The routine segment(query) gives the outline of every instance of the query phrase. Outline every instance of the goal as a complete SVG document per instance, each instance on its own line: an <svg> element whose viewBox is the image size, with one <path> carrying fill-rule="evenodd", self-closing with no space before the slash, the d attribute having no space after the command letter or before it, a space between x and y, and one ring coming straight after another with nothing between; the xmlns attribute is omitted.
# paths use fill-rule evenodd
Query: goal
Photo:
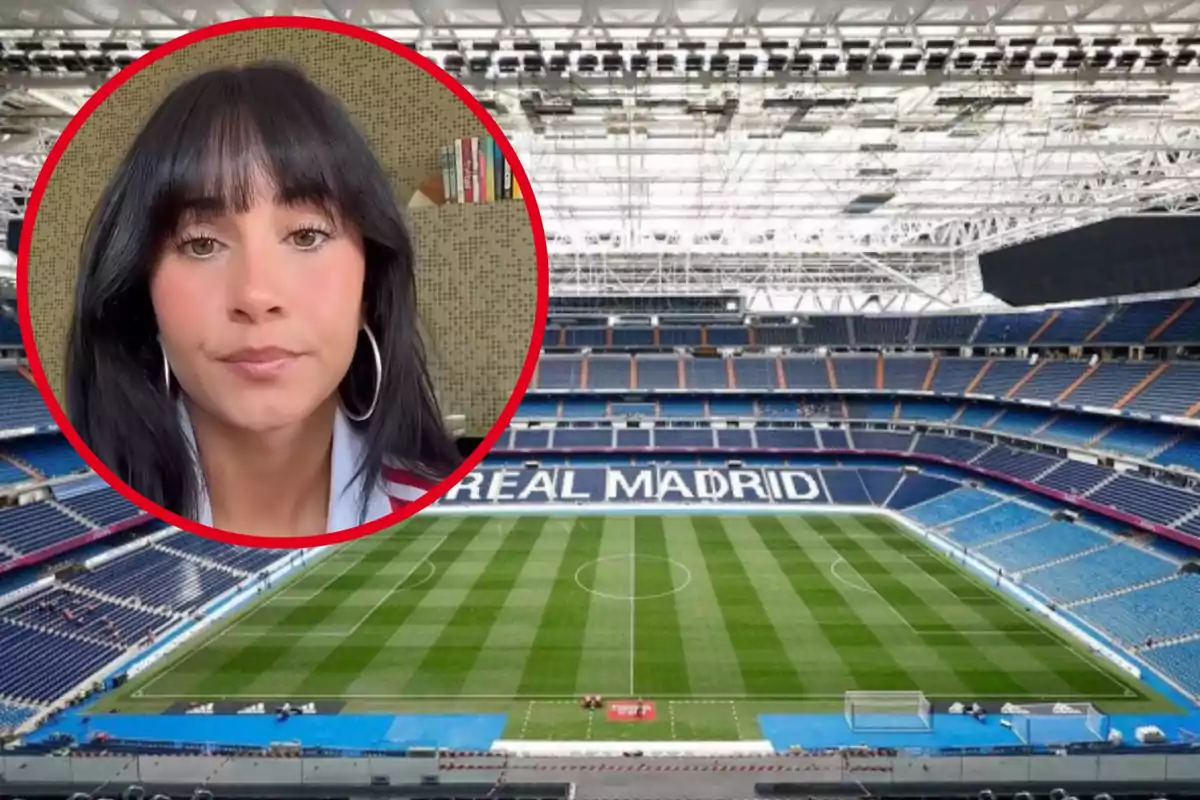
<svg viewBox="0 0 1200 800"><path fill-rule="evenodd" d="M1006 704L1002 710L1006 720L1014 733L1024 744L1052 746L1099 740L1107 738L1107 716L1091 703L1070 702L1040 704Z"/></svg>
<svg viewBox="0 0 1200 800"><path fill-rule="evenodd" d="M927 731L932 729L932 707L927 697L921 691L848 691L845 695L845 715L850 730L867 732L898 731Z"/></svg>

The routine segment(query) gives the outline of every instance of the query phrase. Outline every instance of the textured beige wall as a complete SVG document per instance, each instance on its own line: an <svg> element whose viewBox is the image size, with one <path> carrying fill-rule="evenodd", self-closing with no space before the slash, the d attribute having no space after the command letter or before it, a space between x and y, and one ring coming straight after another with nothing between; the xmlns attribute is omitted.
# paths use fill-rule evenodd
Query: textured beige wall
<svg viewBox="0 0 1200 800"><path fill-rule="evenodd" d="M95 110L64 151L43 196L31 236L28 303L38 351L54 394L63 405L65 340L71 314L81 245L95 203L138 129L162 97L184 79L205 69L269 59L288 61L303 69L313 81L337 95L359 125L392 179L398 198L405 205L417 185L439 166L439 147L459 137L485 135L486 129L455 94L415 64L375 45L335 33L296 29L265 29L239 32L195 43L162 59L139 72ZM423 328L428 332L434 382L445 412L466 414L470 433L482 434L492 426L516 385L536 320L537 278L534 234L523 201L414 210L409 218L418 255L418 299Z"/></svg>

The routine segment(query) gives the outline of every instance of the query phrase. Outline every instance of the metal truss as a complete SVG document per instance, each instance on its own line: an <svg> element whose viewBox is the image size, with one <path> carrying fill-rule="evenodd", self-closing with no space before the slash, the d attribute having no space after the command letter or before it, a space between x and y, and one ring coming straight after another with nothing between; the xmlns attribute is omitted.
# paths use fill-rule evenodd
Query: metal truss
<svg viewBox="0 0 1200 800"><path fill-rule="evenodd" d="M11 189L0 201L3 214L19 214L32 175L61 125L101 81L157 43L212 22L258 14L314 14L370 27L413 47L455 75L487 106L510 137L534 186L549 240L555 292L703 292L739 287L755 307L773 311L881 308L906 311L960 306L982 301L976 257L982 252L1122 214L1200 214L1200 0L786 0L741 0L702 4L487 0L281 3L270 0L36 0L0 0L0 39L7 96L0 139L0 174Z"/></svg>

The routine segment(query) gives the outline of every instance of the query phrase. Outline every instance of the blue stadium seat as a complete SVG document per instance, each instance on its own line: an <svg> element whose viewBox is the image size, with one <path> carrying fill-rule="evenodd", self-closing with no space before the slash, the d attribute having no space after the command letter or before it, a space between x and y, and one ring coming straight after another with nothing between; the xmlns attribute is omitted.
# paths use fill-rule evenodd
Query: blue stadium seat
<svg viewBox="0 0 1200 800"><path fill-rule="evenodd" d="M588 357L588 389L600 390L629 389L631 377L630 370L631 360L630 356L616 355L594 355Z"/></svg>
<svg viewBox="0 0 1200 800"><path fill-rule="evenodd" d="M614 446L613 430L609 428L558 428L553 431L552 446L559 449L580 448L608 448Z"/></svg>
<svg viewBox="0 0 1200 800"><path fill-rule="evenodd" d="M565 342L567 347L606 347L607 331L604 327L567 327L565 331Z"/></svg>
<svg viewBox="0 0 1200 800"><path fill-rule="evenodd" d="M913 317L905 316L862 316L853 318L852 324L856 345L904 345L908 343L913 324Z"/></svg>
<svg viewBox="0 0 1200 800"><path fill-rule="evenodd" d="M1187 412L1200 398L1200 364L1186 363L1171 363L1163 373L1156 378L1125 406L1126 410L1156 415L1171 416L1184 416Z"/></svg>
<svg viewBox="0 0 1200 800"><path fill-rule="evenodd" d="M608 404L605 400L583 395L575 395L564 398L561 403L561 418L566 419L599 419L608 415Z"/></svg>
<svg viewBox="0 0 1200 800"><path fill-rule="evenodd" d="M931 363L931 359L923 356L904 357L896 356L884 358L884 387L889 390L921 391Z"/></svg>
<svg viewBox="0 0 1200 800"><path fill-rule="evenodd" d="M691 418L696 419L708 416L704 401L700 399L673 397L661 397L658 402L660 416L666 418Z"/></svg>
<svg viewBox="0 0 1200 800"><path fill-rule="evenodd" d="M167 548L177 553L192 556L231 568L240 570L248 574L254 574L289 556L292 550L251 547L244 547L233 545L184 532L180 532L158 541L156 547Z"/></svg>
<svg viewBox="0 0 1200 800"><path fill-rule="evenodd" d="M907 512L908 516L928 527L935 527L967 515L979 512L985 508L1002 502L1002 498L987 492L972 488L957 488L956 490L935 498L915 507L910 507Z"/></svg>
<svg viewBox="0 0 1200 800"><path fill-rule="evenodd" d="M0 431L34 428L41 431L54 430L56 426L35 385L20 374L13 370L0 370Z"/></svg>
<svg viewBox="0 0 1200 800"><path fill-rule="evenodd" d="M744 356L733 360L736 387L740 389L773 389L778 387L777 363L774 357Z"/></svg>
<svg viewBox="0 0 1200 800"><path fill-rule="evenodd" d="M832 502L843 505L870 505L870 499L857 469L836 469L829 468L820 470L820 475Z"/></svg>
<svg viewBox="0 0 1200 800"><path fill-rule="evenodd" d="M876 373L878 358L874 356L851 355L834 358L832 362L834 366L835 377L838 389L876 389Z"/></svg>
<svg viewBox="0 0 1200 800"><path fill-rule="evenodd" d="M538 388L547 389L577 389L581 387L582 371L582 357L547 355L540 358L538 372Z"/></svg>
<svg viewBox="0 0 1200 800"><path fill-rule="evenodd" d="M1142 656L1162 670L1169 674L1187 690L1195 695L1200 695L1200 640L1190 640L1190 641L1143 651Z"/></svg>
<svg viewBox="0 0 1200 800"><path fill-rule="evenodd" d="M764 346L779 346L794 347L800 343L800 329L794 325L765 325L752 327L755 345Z"/></svg>
<svg viewBox="0 0 1200 800"><path fill-rule="evenodd" d="M955 461L964 463L969 462L985 450L989 445L978 441L966 438L936 435L927 433L920 436L912 452L938 456Z"/></svg>
<svg viewBox="0 0 1200 800"><path fill-rule="evenodd" d="M825 358L801 357L784 357L781 359L784 372L784 377L787 388L800 389L830 389L827 365Z"/></svg>
<svg viewBox="0 0 1200 800"><path fill-rule="evenodd" d="M913 340L914 344L969 344L980 321L980 317L975 315L937 315L918 317Z"/></svg>
<svg viewBox="0 0 1200 800"><path fill-rule="evenodd" d="M849 323L849 317L841 316L814 316L808 318L800 330L802 343L813 345L830 345L834 346L850 344Z"/></svg>
<svg viewBox="0 0 1200 800"><path fill-rule="evenodd" d="M1031 368L1026 360L1020 359L994 359L990 367L979 381L974 390L975 394L998 396L1003 397Z"/></svg>
<svg viewBox="0 0 1200 800"><path fill-rule="evenodd" d="M864 450L876 450L900 452L907 452L912 444L913 434L890 431L880 431L856 430L851 434L856 448Z"/></svg>
<svg viewBox="0 0 1200 800"><path fill-rule="evenodd" d="M663 326L659 328L660 340L660 345L666 347L699 346L702 342L702 329L698 326Z"/></svg>
<svg viewBox="0 0 1200 800"><path fill-rule="evenodd" d="M1026 532L1021 535L984 545L979 550L979 555L1010 572L1022 571L1038 565L1087 551L1109 543L1109 539L1099 532L1084 525L1060 521L1054 521Z"/></svg>
<svg viewBox="0 0 1200 800"><path fill-rule="evenodd" d="M1175 344L1200 344L1200 303L1194 302L1163 331L1152 341Z"/></svg>
<svg viewBox="0 0 1200 800"><path fill-rule="evenodd" d="M760 428L755 431L758 447L772 448L818 449L816 431L809 429L780 429Z"/></svg>
<svg viewBox="0 0 1200 800"><path fill-rule="evenodd" d="M662 448L703 448L710 449L715 446L715 438L713 428L656 428L653 432L653 445Z"/></svg>
<svg viewBox="0 0 1200 800"><path fill-rule="evenodd" d="M1040 432L1039 438L1070 445L1082 445L1099 434L1112 423L1107 418L1087 416L1079 414L1064 413L1057 416L1051 424Z"/></svg>
<svg viewBox="0 0 1200 800"><path fill-rule="evenodd" d="M1183 467L1200 473L1200 438L1188 437L1175 443L1153 458L1154 462L1170 467Z"/></svg>
<svg viewBox="0 0 1200 800"><path fill-rule="evenodd" d="M1063 401L1073 406L1087 406L1095 408L1112 408L1131 390L1154 369L1155 365L1142 362L1104 362Z"/></svg>
<svg viewBox="0 0 1200 800"><path fill-rule="evenodd" d="M528 395L521 400L513 419L549 420L557 418L559 413L559 400Z"/></svg>
<svg viewBox="0 0 1200 800"><path fill-rule="evenodd" d="M1030 312L1028 313L1000 314L987 314L974 340L976 345L1020 345L1027 344L1046 320L1048 312Z"/></svg>
<svg viewBox="0 0 1200 800"><path fill-rule="evenodd" d="M969 547L979 546L987 541L1045 524L1050 521L1049 516L1043 511L1014 502L1006 502L982 511L970 517L951 524L944 530L943 535L960 544Z"/></svg>
<svg viewBox="0 0 1200 800"><path fill-rule="evenodd" d="M999 416L994 418L985 426L989 429L1020 435L1028 435L1038 428L1048 423L1051 418L1050 414L1044 411L1007 407Z"/></svg>
<svg viewBox="0 0 1200 800"><path fill-rule="evenodd" d="M1095 305L1076 308L1060 309L1058 315L1036 340L1037 345L1066 344L1077 344L1083 342L1089 334L1099 326L1114 309L1108 305Z"/></svg>
<svg viewBox="0 0 1200 800"><path fill-rule="evenodd" d="M986 361L982 359L968 358L940 358L934 376L931 386L932 391L943 394L963 395L971 382L979 373Z"/></svg>
<svg viewBox="0 0 1200 800"><path fill-rule="evenodd" d="M1140 644L1150 637L1157 639L1172 638L1200 632L1200 624L1195 611L1200 607L1200 575L1180 575L1169 581L1112 597L1096 600L1074 608L1075 612L1128 644Z"/></svg>
<svg viewBox="0 0 1200 800"><path fill-rule="evenodd" d="M896 470L870 469L858 469L859 476L867 492L869 498L872 503L882 506L901 481L902 473Z"/></svg>
<svg viewBox="0 0 1200 800"><path fill-rule="evenodd" d="M651 434L651 430L647 428L625 429L618 428L615 432L616 434L616 446L621 448L628 447L644 448L652 446Z"/></svg>
<svg viewBox="0 0 1200 800"><path fill-rule="evenodd" d="M1104 435L1092 446L1097 449L1139 457L1147 457L1153 451L1163 447L1175 439L1178 434L1176 430L1160 425L1150 425L1122 422Z"/></svg>
<svg viewBox="0 0 1200 800"><path fill-rule="evenodd" d="M1077 361L1044 361L1036 371L1012 396L1019 398L1054 401L1084 373L1088 366L1087 362Z"/></svg>
<svg viewBox="0 0 1200 800"><path fill-rule="evenodd" d="M627 326L617 326L612 329L612 347L625 348L650 347L654 345L654 332L652 328Z"/></svg>
<svg viewBox="0 0 1200 800"><path fill-rule="evenodd" d="M708 402L710 416L720 418L746 418L756 416L754 401L742 398L712 397Z"/></svg>
<svg viewBox="0 0 1200 800"><path fill-rule="evenodd" d="M958 489L958 483L938 477L924 474L905 473L887 503L887 507L898 510L904 510L929 503L938 497L954 491Z"/></svg>
<svg viewBox="0 0 1200 800"><path fill-rule="evenodd" d="M672 356L640 356L636 358L637 388L648 389L682 389L679 373L679 358Z"/></svg>
<svg viewBox="0 0 1200 800"><path fill-rule="evenodd" d="M707 341L710 346L719 347L745 346L749 344L749 328L742 326L725 326L713 325L706 328Z"/></svg>
<svg viewBox="0 0 1200 800"><path fill-rule="evenodd" d="M709 389L729 389L726 360L717 358L684 358L684 365L685 380L686 388L702 390Z"/></svg>
<svg viewBox="0 0 1200 800"><path fill-rule="evenodd" d="M1169 526L1180 518L1200 507L1200 495L1127 475L1120 475L1113 481L1095 491L1088 499L1138 516L1146 520Z"/></svg>
<svg viewBox="0 0 1200 800"><path fill-rule="evenodd" d="M0 543L22 554L28 554L82 535L91 529L68 515L47 501L40 501L22 506L0 509Z"/></svg>
<svg viewBox="0 0 1200 800"><path fill-rule="evenodd" d="M1151 334L1180 305L1178 300L1165 300L1133 303L1122 306L1112 320L1105 325L1092 340L1090 344L1141 344L1147 342Z"/></svg>
<svg viewBox="0 0 1200 800"><path fill-rule="evenodd" d="M1073 602L1122 588L1169 576L1175 572L1175 566L1163 559L1136 548L1116 545L1048 567L1027 573L1022 578L1023 582L1059 603Z"/></svg>
<svg viewBox="0 0 1200 800"><path fill-rule="evenodd" d="M1015 449L1004 445L998 445L974 460L973 465L1025 480L1034 480L1038 475L1047 471L1062 460L1052 456Z"/></svg>
<svg viewBox="0 0 1200 800"><path fill-rule="evenodd" d="M1082 496L1113 475L1112 469L1069 459L1063 461L1051 471L1039 479L1040 484L1073 496Z"/></svg>
<svg viewBox="0 0 1200 800"><path fill-rule="evenodd" d="M960 408L959 403L936 400L922 400L904 399L901 403L900 419L909 420L934 421L947 422Z"/></svg>

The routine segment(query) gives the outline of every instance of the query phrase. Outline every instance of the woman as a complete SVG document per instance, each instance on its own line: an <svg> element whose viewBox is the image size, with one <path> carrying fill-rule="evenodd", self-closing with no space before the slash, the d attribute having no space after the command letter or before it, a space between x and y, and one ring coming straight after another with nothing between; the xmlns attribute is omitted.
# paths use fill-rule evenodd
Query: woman
<svg viewBox="0 0 1200 800"><path fill-rule="evenodd" d="M300 536L341 530L386 515L453 471L461 460L435 403L417 323L413 247L384 170L341 106L290 65L262 64L201 73L174 90L151 115L102 195L86 236L67 356L68 415L78 434L103 463L141 494L169 510L219 529L264 536Z"/></svg>

